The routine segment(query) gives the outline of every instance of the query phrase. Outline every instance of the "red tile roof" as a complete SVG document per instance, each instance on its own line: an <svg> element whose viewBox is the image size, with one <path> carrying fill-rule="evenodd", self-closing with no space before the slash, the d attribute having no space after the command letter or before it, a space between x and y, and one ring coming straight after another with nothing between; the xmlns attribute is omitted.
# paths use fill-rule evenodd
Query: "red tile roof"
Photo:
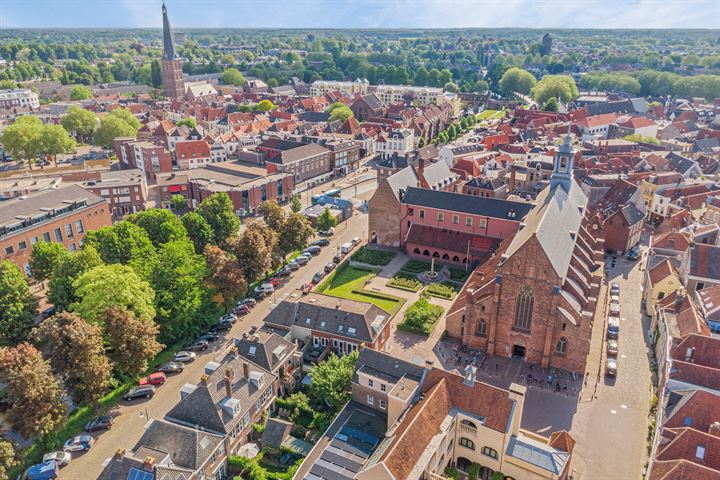
<svg viewBox="0 0 720 480"><path fill-rule="evenodd" d="M649 278L651 285L655 285L661 281L675 273L670 261L667 259L658 264L650 270L649 274Z"/></svg>
<svg viewBox="0 0 720 480"><path fill-rule="evenodd" d="M657 461L683 460L715 470L720 470L720 438L691 428L683 428L675 438L659 450L656 456ZM698 447L703 447L702 458L697 457L699 452Z"/></svg>
<svg viewBox="0 0 720 480"><path fill-rule="evenodd" d="M191 140L176 143L176 153L178 159L205 158L210 157L210 147L205 140Z"/></svg>

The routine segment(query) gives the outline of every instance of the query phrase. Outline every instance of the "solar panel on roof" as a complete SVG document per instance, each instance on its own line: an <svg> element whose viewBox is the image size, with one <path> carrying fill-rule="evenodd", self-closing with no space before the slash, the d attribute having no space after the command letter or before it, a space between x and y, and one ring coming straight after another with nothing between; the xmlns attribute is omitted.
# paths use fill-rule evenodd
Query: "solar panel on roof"
<svg viewBox="0 0 720 480"><path fill-rule="evenodd" d="M144 471L131 467L128 474L127 480L154 480L154 473Z"/></svg>
<svg viewBox="0 0 720 480"><path fill-rule="evenodd" d="M353 428L346 425L342 427L341 432L349 437L354 438L370 445L374 446L378 443L379 439L374 436Z"/></svg>

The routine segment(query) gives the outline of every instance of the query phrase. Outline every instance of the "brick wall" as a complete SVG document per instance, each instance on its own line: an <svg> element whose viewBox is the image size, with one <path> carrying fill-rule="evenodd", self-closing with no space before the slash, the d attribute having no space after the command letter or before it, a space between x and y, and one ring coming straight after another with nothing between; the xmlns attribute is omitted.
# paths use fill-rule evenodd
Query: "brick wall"
<svg viewBox="0 0 720 480"><path fill-rule="evenodd" d="M400 243L400 205L389 184L384 181L379 186L371 198L368 203L368 240L371 244L375 236L377 245L391 247L399 247Z"/></svg>

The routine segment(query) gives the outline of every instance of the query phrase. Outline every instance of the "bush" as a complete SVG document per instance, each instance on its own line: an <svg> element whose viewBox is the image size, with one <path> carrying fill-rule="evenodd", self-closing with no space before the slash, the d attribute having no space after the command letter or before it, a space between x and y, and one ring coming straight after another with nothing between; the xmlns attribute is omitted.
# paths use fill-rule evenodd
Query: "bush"
<svg viewBox="0 0 720 480"><path fill-rule="evenodd" d="M443 307L431 304L426 298L422 297L406 310L403 321L397 325L399 329L422 335L429 336L438 321L444 312Z"/></svg>
<svg viewBox="0 0 720 480"><path fill-rule="evenodd" d="M450 299L454 298L458 290L457 286L450 282L445 282L438 284L431 284L423 291L430 295L443 298Z"/></svg>
<svg viewBox="0 0 720 480"><path fill-rule="evenodd" d="M455 267L448 267L451 279L464 282L469 276L472 270L468 270L467 272L463 269Z"/></svg>
<svg viewBox="0 0 720 480"><path fill-rule="evenodd" d="M401 270L407 271L415 273L420 273L425 271L429 271L431 267L431 263L429 262L418 260L410 260L404 264Z"/></svg>
<svg viewBox="0 0 720 480"><path fill-rule="evenodd" d="M372 249L364 246L353 254L351 258L355 261L372 265L383 266L389 264L396 255L397 252Z"/></svg>
<svg viewBox="0 0 720 480"><path fill-rule="evenodd" d="M387 282L387 286L393 287L414 292L417 292L421 288L423 284L413 275L408 274L403 272L399 272L394 276Z"/></svg>

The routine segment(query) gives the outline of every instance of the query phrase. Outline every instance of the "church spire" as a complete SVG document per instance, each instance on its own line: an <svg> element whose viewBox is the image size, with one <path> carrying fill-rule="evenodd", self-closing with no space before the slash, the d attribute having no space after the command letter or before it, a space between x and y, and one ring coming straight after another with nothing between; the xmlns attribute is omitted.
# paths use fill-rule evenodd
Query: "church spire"
<svg viewBox="0 0 720 480"><path fill-rule="evenodd" d="M167 10L164 0L162 5L163 23L163 46L164 52L163 59L168 60L173 60L179 57L178 56L176 51L174 37L167 12Z"/></svg>
<svg viewBox="0 0 720 480"><path fill-rule="evenodd" d="M575 153L571 144L571 138L569 128L563 143L559 148L554 158L554 166L550 181L550 188L553 189L559 185L567 192L569 192L573 178L573 162Z"/></svg>

